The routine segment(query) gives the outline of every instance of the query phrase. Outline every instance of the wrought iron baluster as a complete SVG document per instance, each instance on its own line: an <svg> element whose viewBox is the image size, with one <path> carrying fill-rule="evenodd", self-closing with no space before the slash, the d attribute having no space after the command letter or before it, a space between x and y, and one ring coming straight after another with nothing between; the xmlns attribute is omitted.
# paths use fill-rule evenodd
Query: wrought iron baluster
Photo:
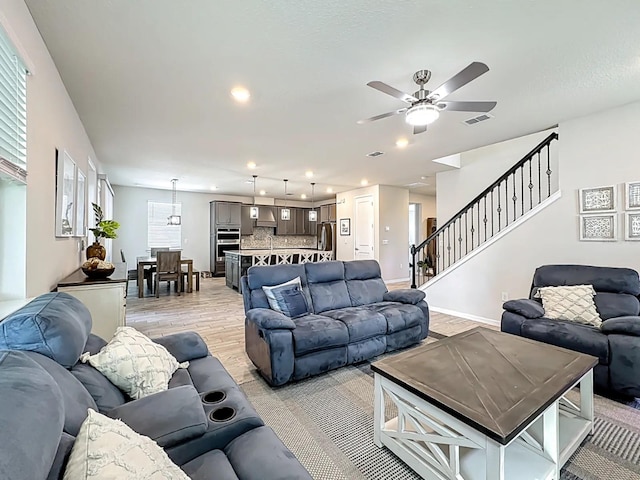
<svg viewBox="0 0 640 480"><path fill-rule="evenodd" d="M528 189L529 187L530 205L530 209L534 208L533 207L532 199L533 193L532 172L532 160L530 159L528 160L529 172L529 182Z"/></svg>
<svg viewBox="0 0 640 480"><path fill-rule="evenodd" d="M450 227L447 227L447 242L448 260L448 264L446 268L450 265L451 265L451 252L450 233Z"/></svg>
<svg viewBox="0 0 640 480"><path fill-rule="evenodd" d="M494 198L493 194L494 190L493 188L491 191L491 234L492 238L494 234Z"/></svg>
<svg viewBox="0 0 640 480"><path fill-rule="evenodd" d="M465 226L464 230L465 236L464 240L465 242L465 254L469 253L468 252L468 235L469 231L468 224L468 209L466 213L465 211Z"/></svg>
<svg viewBox="0 0 640 480"><path fill-rule="evenodd" d="M462 258L462 216L459 216L458 219L459 224L458 227L458 247L459 245L458 252L458 259ZM466 235L466 230L465 232L465 237Z"/></svg>
<svg viewBox="0 0 640 480"><path fill-rule="evenodd" d="M513 191L513 198L512 196L513 204L513 220L515 221L517 217L517 205L516 184L516 174L514 171L512 179Z"/></svg>
<svg viewBox="0 0 640 480"><path fill-rule="evenodd" d="M499 182L497 186L498 192L498 206L497 210L498 216L498 232L502 231L501 230L501 214L502 210L501 205L500 184Z"/></svg>
<svg viewBox="0 0 640 480"><path fill-rule="evenodd" d="M540 158L540 154L538 151L537 156L538 176L538 204L542 203L541 202L541 169Z"/></svg>
<svg viewBox="0 0 640 480"><path fill-rule="evenodd" d="M551 194L551 177L552 171L550 168L550 145L547 145L546 150L547 148L547 168L546 175L547 173L548 194L548 198Z"/></svg>
<svg viewBox="0 0 640 480"><path fill-rule="evenodd" d="M504 201L505 209L505 222L506 220L505 226L509 226L509 205L508 190L509 184L508 179L507 177L504 181L505 185L505 203Z"/></svg>
<svg viewBox="0 0 640 480"><path fill-rule="evenodd" d="M524 195L524 169L522 165L519 170L520 170L521 178L521 214L524 215L525 206Z"/></svg>
<svg viewBox="0 0 640 480"><path fill-rule="evenodd" d="M487 214L487 196L485 196L483 200L484 202L484 216L483 220L484 226L484 241L488 240L487 239L487 221L488 223Z"/></svg>

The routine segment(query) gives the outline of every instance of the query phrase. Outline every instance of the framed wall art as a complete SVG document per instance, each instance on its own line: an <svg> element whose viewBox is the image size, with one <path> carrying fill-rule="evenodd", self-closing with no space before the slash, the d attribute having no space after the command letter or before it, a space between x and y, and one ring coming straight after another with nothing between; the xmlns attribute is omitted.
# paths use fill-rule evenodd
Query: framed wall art
<svg viewBox="0 0 640 480"><path fill-rule="evenodd" d="M638 212L625 212L625 240L634 241L640 241L640 211Z"/></svg>
<svg viewBox="0 0 640 480"><path fill-rule="evenodd" d="M56 212L55 233L56 237L70 237L75 235L75 229L76 177L76 164L70 156L65 150L57 150L56 161Z"/></svg>
<svg viewBox="0 0 640 480"><path fill-rule="evenodd" d="M77 167L76 182L76 199L75 206L76 204L75 236L81 237L86 236L86 229L87 193L86 195L87 185L86 177L82 171Z"/></svg>
<svg viewBox="0 0 640 480"><path fill-rule="evenodd" d="M629 182L625 184L625 206L626 210L640 210L640 180L635 182Z"/></svg>
<svg viewBox="0 0 640 480"><path fill-rule="evenodd" d="M580 215L580 241L617 241L617 214L613 213L614 214L588 215Z"/></svg>
<svg viewBox="0 0 640 480"><path fill-rule="evenodd" d="M346 218L344 219L340 219L340 235L343 236L350 236L350 218Z"/></svg>
<svg viewBox="0 0 640 480"><path fill-rule="evenodd" d="M611 213L616 211L616 206L617 190L615 185L579 189L580 214L596 213Z"/></svg>

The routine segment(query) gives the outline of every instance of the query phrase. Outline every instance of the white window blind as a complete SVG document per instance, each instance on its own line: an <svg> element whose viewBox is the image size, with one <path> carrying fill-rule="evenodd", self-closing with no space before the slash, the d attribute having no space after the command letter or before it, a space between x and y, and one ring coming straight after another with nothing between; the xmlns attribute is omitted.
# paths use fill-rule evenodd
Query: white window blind
<svg viewBox="0 0 640 480"><path fill-rule="evenodd" d="M4 30L0 27L0 171L13 177L24 180L27 168L26 149L26 82L27 70L24 64L15 51Z"/></svg>
<svg viewBox="0 0 640 480"><path fill-rule="evenodd" d="M162 247L181 248L181 225L168 225L168 217L175 213L177 215L181 215L181 204L161 203L148 201L148 248Z"/></svg>

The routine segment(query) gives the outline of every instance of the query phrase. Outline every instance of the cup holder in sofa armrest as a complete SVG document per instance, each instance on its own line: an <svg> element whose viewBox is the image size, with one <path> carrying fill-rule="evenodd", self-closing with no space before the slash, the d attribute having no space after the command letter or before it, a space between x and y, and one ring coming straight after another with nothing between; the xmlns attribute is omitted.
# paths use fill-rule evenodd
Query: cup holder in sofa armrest
<svg viewBox="0 0 640 480"><path fill-rule="evenodd" d="M236 413L236 409L229 407L222 407L212 411L209 415L209 419L215 422L223 422L228 421L235 417Z"/></svg>
<svg viewBox="0 0 640 480"><path fill-rule="evenodd" d="M226 393L222 391L210 391L205 394L202 398L203 403L208 404L215 404L219 403L225 399L226 397Z"/></svg>

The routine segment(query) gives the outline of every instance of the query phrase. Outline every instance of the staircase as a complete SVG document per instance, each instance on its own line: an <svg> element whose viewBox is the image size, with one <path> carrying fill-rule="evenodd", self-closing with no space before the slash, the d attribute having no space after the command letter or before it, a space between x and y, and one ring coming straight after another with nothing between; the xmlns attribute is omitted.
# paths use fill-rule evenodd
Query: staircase
<svg viewBox="0 0 640 480"><path fill-rule="evenodd" d="M558 188L557 173L551 170L551 143L558 140L558 133L552 133L450 219L418 245L411 245L411 288L415 288L448 270L455 264L491 239L504 232L505 229L527 215L531 214L534 209L552 196Z"/></svg>

